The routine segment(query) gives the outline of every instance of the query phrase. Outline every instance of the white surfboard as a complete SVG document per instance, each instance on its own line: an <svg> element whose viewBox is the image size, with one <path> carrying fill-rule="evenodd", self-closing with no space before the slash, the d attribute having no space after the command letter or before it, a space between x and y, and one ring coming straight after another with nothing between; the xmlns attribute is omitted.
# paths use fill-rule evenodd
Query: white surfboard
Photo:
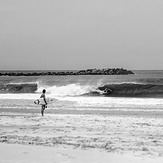
<svg viewBox="0 0 163 163"><path fill-rule="evenodd" d="M46 105L44 99L45 98L39 98L40 99L37 99L33 102L37 105ZM50 103L53 102L53 99L46 98L47 105L48 104Z"/></svg>

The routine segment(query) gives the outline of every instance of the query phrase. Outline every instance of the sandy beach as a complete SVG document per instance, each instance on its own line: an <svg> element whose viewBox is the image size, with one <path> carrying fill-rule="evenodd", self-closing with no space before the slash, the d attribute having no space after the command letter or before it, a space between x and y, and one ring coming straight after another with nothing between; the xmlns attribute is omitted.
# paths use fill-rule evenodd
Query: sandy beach
<svg viewBox="0 0 163 163"><path fill-rule="evenodd" d="M0 151L1 155L0 159L0 163L45 163L43 162L52 163L107 163L105 162L115 163L162 163L163 159L163 158L156 158L140 157L136 157L128 155L112 154L113 153L103 152L102 151L95 149L88 149L90 150L83 149L76 149L69 147L64 146L60 147L51 147L35 146L11 144L0 143Z"/></svg>
<svg viewBox="0 0 163 163"><path fill-rule="evenodd" d="M154 162L161 163L163 160L162 140L161 136L162 130L161 123L162 125L162 119L146 118L134 117L118 116L90 115L64 114L58 114L54 115L50 114L46 114L46 116L42 117L38 114L26 114L22 115L14 114L11 115L7 114L1 114L0 119L1 128L0 131L0 154L1 152L0 162L4 163L21 162L19 163L34 162L47 162L49 163L54 162L58 163L59 162L81 163L85 162L100 163L110 162L115 163L120 163L124 162L127 163L146 162L144 163ZM150 128L152 132L149 132Z"/></svg>

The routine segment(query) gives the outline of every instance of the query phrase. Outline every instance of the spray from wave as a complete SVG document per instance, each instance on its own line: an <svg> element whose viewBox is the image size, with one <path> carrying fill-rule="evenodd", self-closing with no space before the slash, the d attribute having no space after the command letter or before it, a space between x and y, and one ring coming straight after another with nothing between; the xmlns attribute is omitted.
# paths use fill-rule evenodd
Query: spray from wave
<svg viewBox="0 0 163 163"><path fill-rule="evenodd" d="M92 86L88 85L72 84L67 84L69 85L61 86L49 86L43 85L45 86L39 86L37 91L36 92L38 93L42 91L43 89L47 89L45 90L49 93L48 94L56 96L77 96L91 92L94 88Z"/></svg>

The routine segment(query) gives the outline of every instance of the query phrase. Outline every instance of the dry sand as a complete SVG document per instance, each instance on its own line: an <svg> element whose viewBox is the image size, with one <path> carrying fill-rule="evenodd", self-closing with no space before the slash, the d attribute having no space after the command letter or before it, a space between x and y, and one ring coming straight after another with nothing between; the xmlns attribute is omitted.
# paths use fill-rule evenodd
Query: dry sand
<svg viewBox="0 0 163 163"><path fill-rule="evenodd" d="M39 163L43 162L50 163L123 163L163 163L163 153L162 144L163 146L162 136L163 132L162 127L162 118L132 117L115 116L93 115L66 115L68 114L62 115L61 114L55 115L47 115L44 117L39 117L41 116L36 114L22 115L4 115L0 115L0 163Z"/></svg>
<svg viewBox="0 0 163 163"><path fill-rule="evenodd" d="M85 149L66 147L62 146L62 147L57 146L53 147L35 146L36 145L29 146L31 145L26 145L10 144L0 143L0 163L52 163L107 163L105 162L114 163L161 163L163 162L163 158L156 158L138 157L127 155L123 155L110 153L102 151L95 149Z"/></svg>

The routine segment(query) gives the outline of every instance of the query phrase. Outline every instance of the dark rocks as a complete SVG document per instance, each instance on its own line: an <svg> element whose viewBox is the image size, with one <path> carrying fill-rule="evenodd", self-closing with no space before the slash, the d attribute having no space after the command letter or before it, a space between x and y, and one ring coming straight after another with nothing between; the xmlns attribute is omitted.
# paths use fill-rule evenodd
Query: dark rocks
<svg viewBox="0 0 163 163"><path fill-rule="evenodd" d="M0 76L38 76L55 75L61 76L70 75L122 75L135 74L132 71L121 68L112 68L98 69L94 68L96 69L91 69L75 71L47 71L49 72L45 71L41 72L39 71L27 72L29 71L22 72L24 71L20 72L8 71L8 72L6 71L0 72Z"/></svg>

